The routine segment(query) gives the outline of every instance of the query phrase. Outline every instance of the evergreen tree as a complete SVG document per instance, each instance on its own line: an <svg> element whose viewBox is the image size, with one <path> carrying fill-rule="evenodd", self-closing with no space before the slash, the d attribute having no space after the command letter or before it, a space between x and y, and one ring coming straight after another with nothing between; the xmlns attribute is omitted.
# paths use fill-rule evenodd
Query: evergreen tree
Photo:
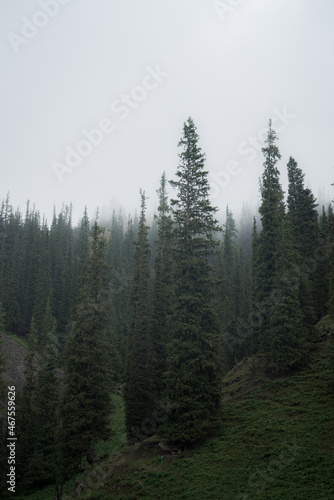
<svg viewBox="0 0 334 500"><path fill-rule="evenodd" d="M317 204L310 189L304 187L304 175L294 158L290 157L289 161L287 165L289 183L287 203L288 203L288 215L291 226L291 232L297 254L296 263L300 271L300 278L299 295L304 317L304 321L305 325L312 325L315 321L315 309L317 297L313 292L312 283L314 276L314 271L307 270L309 259L314 259L314 253L318 242L319 234L318 225ZM321 289L317 291L321 294Z"/></svg>
<svg viewBox="0 0 334 500"><path fill-rule="evenodd" d="M252 339L247 322L249 317L251 302L251 292L250 269L248 260L244 255L241 248L237 248L235 256L235 267L233 279L233 319L228 330L226 329L225 335L227 351L226 367L230 369L238 362L249 355L251 351ZM246 324L246 329L244 328Z"/></svg>
<svg viewBox="0 0 334 500"><path fill-rule="evenodd" d="M275 279L276 292L271 309L268 333L268 348L271 368L279 371L289 369L301 363L306 353L306 329L304 325L302 310L299 299L299 277L296 265L298 258L298 254L294 247L291 227L289 222L286 219L281 226L281 237L278 246L276 260L276 267L277 271Z"/></svg>
<svg viewBox="0 0 334 500"><path fill-rule="evenodd" d="M333 212L330 204L327 213L324 207L322 213L319 218L318 233L319 237L315 248L311 258L307 263L308 265L306 270L311 279L311 288L313 292L313 300L315 312L313 316L313 324L318 321L328 313L330 305L332 271L333 237Z"/></svg>
<svg viewBox="0 0 334 500"><path fill-rule="evenodd" d="M5 289L4 285L5 281L5 241L7 236L6 231L5 217L4 210L4 201L2 201L0 212L0 302L3 302L4 298L4 293Z"/></svg>
<svg viewBox="0 0 334 500"><path fill-rule="evenodd" d="M72 251L73 241L72 218L72 207L64 206L58 216L54 215L50 231L51 265L53 292L53 310L57 323L58 337L62 346L64 343L71 309L73 305L72 282L73 269L72 268Z"/></svg>
<svg viewBox="0 0 334 500"><path fill-rule="evenodd" d="M36 278L37 280L33 314L36 328L41 331L43 328L43 321L47 307L50 309L50 313L51 315L52 301L52 287L51 262L49 232L48 226L44 225L40 234L41 240L40 244L39 267L38 273Z"/></svg>
<svg viewBox="0 0 334 500"><path fill-rule="evenodd" d="M0 334L6 333L5 332L6 315L4 310L2 306L2 302L0 302Z"/></svg>
<svg viewBox="0 0 334 500"><path fill-rule="evenodd" d="M125 320L127 311L128 293L127 289L131 282L125 271L126 267L125 258L123 250L124 240L123 219L121 210L117 216L114 209L112 219L110 236L108 242L107 255L108 263L110 267L110 277L112 290L114 313L114 331L115 333L113 355L113 362L116 380L119 381L123 380L124 374L126 350L126 327Z"/></svg>
<svg viewBox="0 0 334 500"><path fill-rule="evenodd" d="M55 483L57 479L60 456L59 435L60 431L59 426L59 421L60 417L59 412L60 386L57 374L57 361L58 355L56 331L56 324L54 318L50 326L45 323L46 330L44 330L45 338L43 342L43 358L37 378L36 405L36 419L37 429L34 446L35 450L34 456L30 463L30 466L36 477L36 483L40 486ZM50 315L51 309L47 308L46 315Z"/></svg>
<svg viewBox="0 0 334 500"><path fill-rule="evenodd" d="M151 251L149 264L150 270L150 271L153 270L155 261L156 260L157 250L158 233L157 216L155 213L153 219L148 235L148 239L150 246Z"/></svg>
<svg viewBox="0 0 334 500"><path fill-rule="evenodd" d="M8 465L8 450L7 446L8 442L6 438L7 438L7 425L8 427L7 413L1 407L0 416L0 470L5 471ZM2 336L5 332L5 314L3 310L1 300L0 303L0 401L5 401L6 396L5 395L6 384L5 383L1 376L3 371L5 367L5 357L2 351ZM7 478L6 474L2 473L0 479L0 495L2 492L5 498L5 492L8 492L8 484L6 484Z"/></svg>
<svg viewBox="0 0 334 500"><path fill-rule="evenodd" d="M258 282L259 280L258 269L260 257L259 252L259 235L257 229L257 224L255 216L253 219L252 244L251 273L251 314L248 320L248 324L246 330L244 327L243 332L245 336L251 338L251 352L254 353L258 352L259 348L259 334L261 321L261 317L258 313L259 297L259 291ZM257 318L254 323L253 318ZM240 329L241 331L241 324Z"/></svg>
<svg viewBox="0 0 334 500"><path fill-rule="evenodd" d="M190 117L184 125L183 136L178 144L183 150L179 155L180 161L176 175L179 180L170 183L177 190L178 198L171 200L175 225L174 233L175 247L174 257L175 263L175 300L171 342L168 351L167 393L173 409L164 429L165 436L174 441L191 442L203 435L212 424L220 405L220 378L217 352L219 327L212 306L214 282L209 257L216 252L217 243L214 239L214 233L220 230L214 215L217 209L211 206L209 198L209 185L207 177L208 172L204 170L205 157L198 144L198 135L193 121Z"/></svg>
<svg viewBox="0 0 334 500"><path fill-rule="evenodd" d="M155 385L156 399L161 400L165 394L165 377L167 354L167 348L170 338L171 319L173 300L173 287L172 232L173 224L170 212L166 187L167 182L165 173L163 173L159 190L157 192L159 198L158 215L156 218L157 224L157 249L154 268L152 326L152 342L154 358L153 359L153 378Z"/></svg>
<svg viewBox="0 0 334 500"><path fill-rule="evenodd" d="M2 304L0 301L0 400L1 400L4 394L5 387L5 383L1 377L1 375L5 367L6 359L4 354L2 350L2 336L5 332L5 313L2 306ZM0 427L0 440L1 438L1 431L2 427Z"/></svg>
<svg viewBox="0 0 334 500"><path fill-rule="evenodd" d="M266 141L266 147L262 148L265 159L261 185L261 193L262 201L259 210L261 216L262 230L258 237L257 246L257 288L256 307L260 308L262 317L260 327L259 336L260 348L266 352L268 349L268 318L270 314L271 300L271 294L273 290L277 272L277 249L280 241L281 233L281 226L285 212L283 199L284 197L281 185L279 179L279 171L276 165L281 156L276 145L276 134L272 127L270 119L268 133Z"/></svg>
<svg viewBox="0 0 334 500"><path fill-rule="evenodd" d="M238 233L238 242L241 246L243 253L246 257L246 258L250 259L252 254L252 227L253 219L252 214L247 202L243 202L239 228Z"/></svg>
<svg viewBox="0 0 334 500"><path fill-rule="evenodd" d="M75 310L70 339L66 348L65 361L65 391L62 411L63 425L63 462L67 474L73 473L80 462L82 455L86 454L89 463L93 463L96 459L95 445L100 439L107 440L110 436L109 420L111 411L111 376L109 368L110 345L111 305L110 296L108 288L108 269L106 263L106 241L103 235L103 231L95 221L92 233L92 247L84 272L78 304Z"/></svg>
<svg viewBox="0 0 334 500"><path fill-rule="evenodd" d="M41 240L40 233L40 214L34 210L30 210L29 202L28 201L22 236L22 265L21 280L19 304L22 317L21 324L21 329L18 333L25 336L28 332L33 314L39 269L40 247Z"/></svg>
<svg viewBox="0 0 334 500"><path fill-rule="evenodd" d="M148 240L148 229L145 216L146 204L145 193L141 191L141 208L135 254L135 271L130 300L131 316L128 338L128 354L126 372L126 384L124 393L126 426L128 438L137 439L154 433L156 426L151 426L150 422L154 422L151 418L154 407L154 395L152 375L152 347L150 343L150 331L149 284L150 275L149 270L149 264L150 250Z"/></svg>
<svg viewBox="0 0 334 500"><path fill-rule="evenodd" d="M237 255L236 236L237 234L236 225L232 214L227 205L226 210L226 220L223 226L223 238L220 246L218 268L219 269L218 276L221 283L218 296L218 311L221 331L224 341L223 347L225 354L224 369L227 371L232 368L235 357L236 337L236 322L237 316L236 307L237 277L236 273L237 269Z"/></svg>
<svg viewBox="0 0 334 500"><path fill-rule="evenodd" d="M85 207L84 213L82 219L81 219L79 228L78 228L74 244L73 253L73 284L72 288L73 294L73 304L75 305L80 290L81 284L81 280L85 264L87 260L89 253L89 245L90 223L87 213L87 207Z"/></svg>
<svg viewBox="0 0 334 500"><path fill-rule="evenodd" d="M289 183L287 203L288 205L288 215L296 248L299 254L303 257L308 257L313 254L317 245L318 233L318 217L316 208L317 206L316 201L311 191L304 186L304 179L305 175L299 167L294 158L290 157L289 161L287 165Z"/></svg>
<svg viewBox="0 0 334 500"><path fill-rule="evenodd" d="M36 401L36 386L38 363L38 334L35 325L34 317L32 318L28 335L27 336L28 350L25 362L25 383L21 393L17 399L17 417L16 419L17 433L20 437L20 445L17 451L17 460L18 482L19 488L23 491L30 490L35 484L38 479L33 468L30 465L33 460L35 449L36 437L38 430L38 425Z"/></svg>
<svg viewBox="0 0 334 500"><path fill-rule="evenodd" d="M117 330L118 354L120 358L120 370L118 374L119 381L123 381L125 377L128 339L128 333L131 319L130 306L130 298L135 268L135 262L134 258L135 248L135 240L133 220L129 215L127 223L127 228L124 234L122 246L122 253L118 269L112 269L112 287L114 300L115 314L115 328Z"/></svg>
<svg viewBox="0 0 334 500"><path fill-rule="evenodd" d="M9 194L7 194L6 202L5 200L2 201L0 215L0 300L5 308L7 305L7 301L8 285L7 280L9 265L9 259L8 257L10 245L8 242L9 222L11 215L13 210L9 203Z"/></svg>
<svg viewBox="0 0 334 500"><path fill-rule="evenodd" d="M11 212L6 230L5 248L6 252L4 264L5 265L4 276L4 287L3 294L4 306L6 310L6 326L9 331L16 334L22 332L21 305L20 299L22 280L21 278L22 274L23 254L22 249L22 224L21 215L18 213L15 214Z"/></svg>
<svg viewBox="0 0 334 500"><path fill-rule="evenodd" d="M334 320L334 215L333 210L330 204L328 217L329 233L330 236L329 243L330 248L328 262L329 260L329 299L328 304L330 317ZM334 341L332 338L332 345L334 348ZM333 351L333 360L334 358L334 349Z"/></svg>

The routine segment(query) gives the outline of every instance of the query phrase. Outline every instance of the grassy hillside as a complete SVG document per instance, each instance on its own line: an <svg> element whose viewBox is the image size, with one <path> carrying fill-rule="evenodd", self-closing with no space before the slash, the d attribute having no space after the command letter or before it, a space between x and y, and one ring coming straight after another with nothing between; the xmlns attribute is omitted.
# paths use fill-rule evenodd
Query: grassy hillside
<svg viewBox="0 0 334 500"><path fill-rule="evenodd" d="M280 500L334 500L334 393L332 360L329 347L328 322L322 322L318 327L319 339L313 345L307 365L303 370L286 376L269 377L266 371L266 360L264 356L256 356L242 362L224 378L223 409L220 427L215 436L209 437L192 448L174 454L162 450L159 446L159 439L154 438L122 450L121 444L123 437L121 397L116 396L118 410L116 418L121 431L113 439L112 448L118 451L77 477L75 484L67 485L72 491L64 496L66 500L78 499L103 500L167 499L200 500L208 499L227 500L269 499ZM53 489L41 492L44 496L29 496L30 500L53 498Z"/></svg>

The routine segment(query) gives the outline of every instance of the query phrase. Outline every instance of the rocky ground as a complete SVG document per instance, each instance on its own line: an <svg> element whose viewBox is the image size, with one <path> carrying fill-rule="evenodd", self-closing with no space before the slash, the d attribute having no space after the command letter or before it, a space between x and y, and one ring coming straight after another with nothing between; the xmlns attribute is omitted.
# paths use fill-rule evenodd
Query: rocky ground
<svg viewBox="0 0 334 500"><path fill-rule="evenodd" d="M25 358L28 351L25 347L12 338L7 335L3 333L0 334L1 344L1 350L5 356L5 369L0 375L0 376L5 382L7 386L15 386L17 391L21 390L24 384L25 378Z"/></svg>

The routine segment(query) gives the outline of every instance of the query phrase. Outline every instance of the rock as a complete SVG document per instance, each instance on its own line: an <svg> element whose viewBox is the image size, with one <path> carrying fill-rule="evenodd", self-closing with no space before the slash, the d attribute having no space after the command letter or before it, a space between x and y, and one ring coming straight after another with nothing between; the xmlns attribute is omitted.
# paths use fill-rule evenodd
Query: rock
<svg viewBox="0 0 334 500"><path fill-rule="evenodd" d="M28 350L18 342L7 335L2 333L0 336L1 340L1 350L5 356L5 368L0 377L4 380L8 386L14 385L16 387L16 391L20 391L25 383L25 360Z"/></svg>

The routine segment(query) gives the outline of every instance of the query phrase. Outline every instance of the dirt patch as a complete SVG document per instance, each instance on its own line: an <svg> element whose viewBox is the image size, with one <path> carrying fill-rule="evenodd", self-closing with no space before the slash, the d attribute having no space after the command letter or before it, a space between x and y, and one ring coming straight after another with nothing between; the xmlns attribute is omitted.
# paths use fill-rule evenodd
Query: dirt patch
<svg viewBox="0 0 334 500"><path fill-rule="evenodd" d="M20 391L24 385L25 379L25 360L28 350L23 346L16 341L5 334L0 334L1 342L1 350L5 356L5 370L0 374L1 378L5 381L6 385L12 386L13 384L16 388L16 391Z"/></svg>

